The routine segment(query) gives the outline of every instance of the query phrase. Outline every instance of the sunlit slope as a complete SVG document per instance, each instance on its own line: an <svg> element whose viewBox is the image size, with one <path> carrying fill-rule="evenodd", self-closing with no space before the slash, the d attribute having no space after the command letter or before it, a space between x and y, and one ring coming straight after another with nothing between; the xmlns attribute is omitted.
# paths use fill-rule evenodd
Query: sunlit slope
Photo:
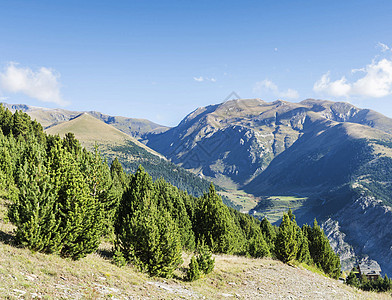
<svg viewBox="0 0 392 300"><path fill-rule="evenodd" d="M82 114L71 120L46 129L46 132L53 135L58 134L62 136L71 131L75 136L86 148L91 149L93 148L95 144L105 148L115 146L127 145L132 143L157 156L164 158L163 156L138 141L134 138L107 124L86 113L82 113Z"/></svg>
<svg viewBox="0 0 392 300"><path fill-rule="evenodd" d="M89 149L93 149L95 144L98 144L98 149L107 160L109 164L117 157L126 172L134 173L141 164L153 178L155 180L162 177L169 182L195 196L199 196L208 190L210 182L202 179L190 172L169 162L161 155L138 141L134 138L107 124L93 117L87 113L84 113L71 120L46 129L46 132L50 134L58 134L63 137L67 132L72 132L82 145ZM226 198L224 200L226 204L233 206ZM217 187L218 191L221 188Z"/></svg>

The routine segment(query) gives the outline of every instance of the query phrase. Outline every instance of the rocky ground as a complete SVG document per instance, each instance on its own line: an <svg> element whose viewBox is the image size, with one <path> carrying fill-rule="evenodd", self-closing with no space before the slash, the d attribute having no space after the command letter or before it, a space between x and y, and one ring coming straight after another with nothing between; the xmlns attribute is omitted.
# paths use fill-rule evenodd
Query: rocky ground
<svg viewBox="0 0 392 300"><path fill-rule="evenodd" d="M191 254L183 254L184 263L175 273L174 278L168 279L152 278L130 266L120 268L114 265L111 260L111 244L103 243L98 251L78 261L60 258L56 255L47 255L30 251L13 245L13 226L0 219L0 299L390 299L392 294L381 294L364 292L347 286L342 283L306 269L302 266L290 266L273 259L254 259L243 257L224 255L215 255L215 268L212 273L194 282L184 282L185 272L190 260Z"/></svg>

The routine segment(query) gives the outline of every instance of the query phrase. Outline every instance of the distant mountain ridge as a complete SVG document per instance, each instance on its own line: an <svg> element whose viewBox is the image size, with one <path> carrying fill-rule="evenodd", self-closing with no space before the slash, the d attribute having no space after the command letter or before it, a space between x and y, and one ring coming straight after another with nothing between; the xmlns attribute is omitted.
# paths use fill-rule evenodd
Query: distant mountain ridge
<svg viewBox="0 0 392 300"><path fill-rule="evenodd" d="M222 104L199 108L190 114L177 126L161 134L151 134L146 136L147 145L163 154L174 162L194 171L212 178L222 177L239 185L243 186L250 182L267 168L274 158L288 149L305 135L305 139L312 131L320 133L333 127L339 123L353 123L362 125L363 127L344 125L341 130L333 129L343 135L350 134L356 139L369 136L379 138L392 132L392 120L380 114L370 110L361 110L348 103L343 103L308 99L299 103L292 103L279 100L271 103L265 102L259 99L241 99L228 101ZM367 134L361 134L362 129Z"/></svg>
<svg viewBox="0 0 392 300"><path fill-rule="evenodd" d="M86 111L88 113L92 116L114 127L127 134L137 138L149 132L153 132L160 133L170 128L165 126L157 124L148 120L106 115L96 111ZM61 123L69 121L85 112L85 111L71 111L63 109L53 109L31 106L23 104L10 104L2 102L1 104L12 112L20 110L29 114L31 118L36 120L46 129Z"/></svg>
<svg viewBox="0 0 392 300"><path fill-rule="evenodd" d="M172 161L203 176L225 183L229 186L235 185L254 195L266 197L281 195L303 197L295 212L299 223L311 223L314 217L321 221L325 221L329 218L340 220L344 211L355 211L349 207L362 195L373 196L392 206L392 119L369 109L360 109L348 103L309 99L296 104L280 100L268 103L259 99L238 99L197 109L184 118L179 125L161 134L151 134L146 136L146 144L164 155ZM351 230L346 222L339 222L341 232L346 233L346 239L356 250L356 254L362 255L371 254L373 259L378 259L384 270L392 271L392 265L381 259L375 253L392 254L392 250L384 237L378 243L373 241L371 253L366 252L366 241L360 230ZM383 223L389 223L391 214L379 215Z"/></svg>

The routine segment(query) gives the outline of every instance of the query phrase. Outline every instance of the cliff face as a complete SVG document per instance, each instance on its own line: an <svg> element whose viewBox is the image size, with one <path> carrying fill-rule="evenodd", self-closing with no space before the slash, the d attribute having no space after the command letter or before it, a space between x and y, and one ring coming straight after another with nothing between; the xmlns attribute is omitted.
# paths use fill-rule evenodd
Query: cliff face
<svg viewBox="0 0 392 300"><path fill-rule="evenodd" d="M374 199L373 197L360 197L345 207L336 214L323 223L323 227L330 240L334 250L340 254L343 261L347 266L351 266L354 261L353 256L369 258L375 260L380 264L381 268L384 273L392 274L392 208L383 204L382 201ZM349 243L352 247L347 247Z"/></svg>

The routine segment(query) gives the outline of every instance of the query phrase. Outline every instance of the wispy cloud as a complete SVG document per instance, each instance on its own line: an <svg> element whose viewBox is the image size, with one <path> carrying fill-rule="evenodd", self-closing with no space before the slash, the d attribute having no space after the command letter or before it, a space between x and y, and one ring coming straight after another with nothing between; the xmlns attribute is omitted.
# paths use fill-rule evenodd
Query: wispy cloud
<svg viewBox="0 0 392 300"><path fill-rule="evenodd" d="M18 64L13 62L8 64L4 71L0 73L0 85L3 90L10 93L21 93L33 98L41 101L54 103L63 106L67 105L69 103L63 99L60 92L60 84L59 82L60 74L52 69L42 67L35 71L27 67L22 67Z"/></svg>
<svg viewBox="0 0 392 300"><path fill-rule="evenodd" d="M275 96L286 99L288 98L291 99L295 99L299 98L299 94L298 91L290 88L285 91L281 91L275 83L268 79L265 79L265 80L257 82L254 86L253 91L254 93L258 93L267 92L271 93Z"/></svg>
<svg viewBox="0 0 392 300"><path fill-rule="evenodd" d="M380 48L382 52L386 52L391 50L391 48L387 45L383 43L379 42L378 42L376 46L376 47Z"/></svg>
<svg viewBox="0 0 392 300"><path fill-rule="evenodd" d="M321 77L313 86L313 90L318 93L325 94L336 97L346 97L355 96L377 98L386 97L384 96L392 95L392 61L388 59L384 58L378 61L374 60L364 68L352 70L352 73L363 72L363 76L354 81L350 82L344 76L337 80L331 81L330 76L330 72L328 72Z"/></svg>
<svg viewBox="0 0 392 300"><path fill-rule="evenodd" d="M210 77L212 78L206 77L201 76L199 77L193 77L194 80L198 82L208 81L211 82L215 82L217 81L216 78Z"/></svg>
<svg viewBox="0 0 392 300"><path fill-rule="evenodd" d="M204 80L205 79L201 76L199 77L193 77L194 80L198 82L203 82Z"/></svg>

